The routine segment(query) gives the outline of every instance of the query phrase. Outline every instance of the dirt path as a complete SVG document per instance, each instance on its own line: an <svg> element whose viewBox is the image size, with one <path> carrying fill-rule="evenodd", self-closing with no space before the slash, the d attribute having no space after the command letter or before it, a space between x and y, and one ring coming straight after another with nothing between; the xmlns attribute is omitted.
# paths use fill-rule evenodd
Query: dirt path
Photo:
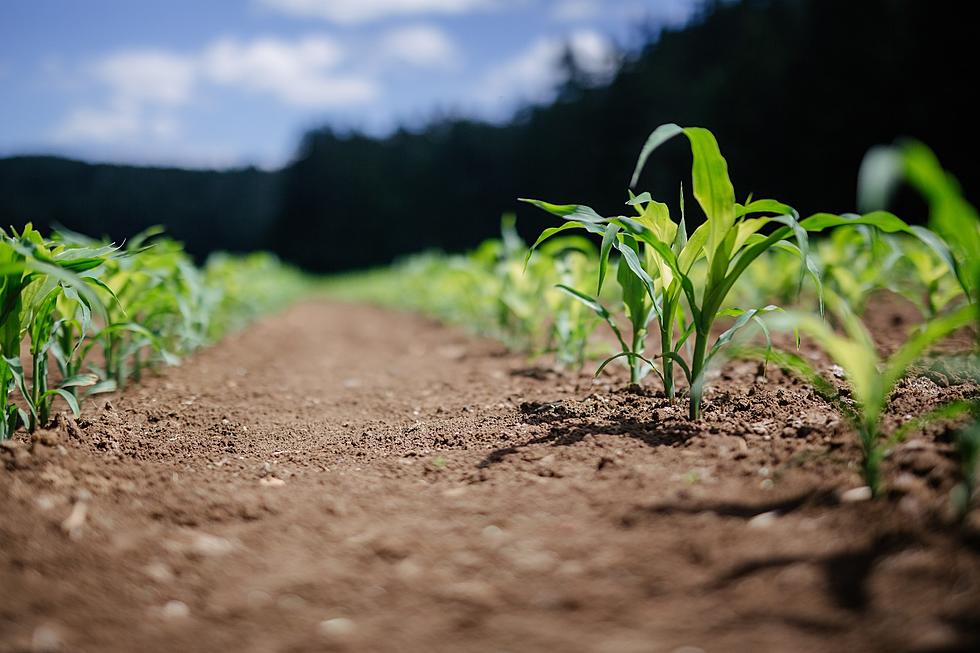
<svg viewBox="0 0 980 653"><path fill-rule="evenodd" d="M105 408L90 404L86 418L0 452L0 651L594 651L598 652L863 651L954 651L980 644L980 529L947 527L941 518L955 469L943 431L905 444L890 461L891 496L880 502L841 502L838 490L859 486L851 433L806 388L774 373L760 380L755 363L726 367L700 424L691 425L661 397L622 390L622 380L563 376L422 318L362 307L310 302L252 327L173 369L111 398ZM891 419L968 390L920 379L905 386Z"/></svg>

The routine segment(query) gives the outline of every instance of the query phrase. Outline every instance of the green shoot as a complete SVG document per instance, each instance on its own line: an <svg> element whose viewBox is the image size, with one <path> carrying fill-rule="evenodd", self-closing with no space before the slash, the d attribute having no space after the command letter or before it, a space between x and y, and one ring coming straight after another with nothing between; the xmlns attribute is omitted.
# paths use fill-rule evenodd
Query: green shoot
<svg viewBox="0 0 980 653"><path fill-rule="evenodd" d="M831 385L823 379L811 363L799 355L787 352L766 352L767 358L811 383L820 392L832 400L857 431L863 456L862 471L865 482L876 495L880 490L880 464L892 447L904 438L909 429L901 429L887 438L881 433L881 423L888 399L895 386L928 348L958 329L970 324L973 312L971 307L964 307L925 323L888 359L882 360L869 333L863 324L835 294L827 293L828 305L841 324L844 333L836 333L827 322L812 314L791 312L775 316L767 321L770 327L804 334L812 339L844 371L853 401L848 401L838 396ZM944 407L935 417L949 417Z"/></svg>

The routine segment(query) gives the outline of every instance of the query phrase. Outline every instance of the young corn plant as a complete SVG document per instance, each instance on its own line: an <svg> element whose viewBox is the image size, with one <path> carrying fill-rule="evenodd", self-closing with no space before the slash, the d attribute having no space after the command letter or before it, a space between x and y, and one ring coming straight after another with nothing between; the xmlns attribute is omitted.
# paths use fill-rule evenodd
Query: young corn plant
<svg viewBox="0 0 980 653"><path fill-rule="evenodd" d="M552 263L553 271L548 277L555 276L559 282L556 286L559 292L544 293L548 311L553 316L546 351L552 352L558 365L578 370L584 366L587 357L590 338L598 324L595 314L575 297L572 289L588 284L595 275L597 252L594 245L585 238L570 236L563 238L554 239L540 249Z"/></svg>
<svg viewBox="0 0 980 653"><path fill-rule="evenodd" d="M929 207L928 225L930 229L944 239L951 251L951 260L943 259L943 263L955 276L968 300L973 303L980 301L980 218L976 209L962 195L959 184L953 176L943 169L933 152L924 144L914 141L907 141L891 147L877 147L870 150L863 161L859 176L859 201L865 208L878 209L885 207L895 189L902 181L906 181L922 195ZM926 269L922 276L927 285L936 276L934 270Z"/></svg>
<svg viewBox="0 0 980 653"><path fill-rule="evenodd" d="M881 488L880 465L891 449L903 440L911 430L934 419L951 417L962 413L964 406L960 404L944 406L903 426L890 435L882 434L882 419L890 394L909 369L930 347L956 330L969 325L973 317L972 307L966 306L923 323L892 356L883 360L863 323L839 297L828 291L826 298L833 314L839 321L842 330L839 334L824 320L813 314L790 312L774 316L767 320L771 328L794 331L810 338L843 370L850 390L851 399L842 398L830 383L821 377L818 371L808 360L796 353L744 348L740 354L766 358L811 383L818 392L828 398L852 424L858 435L862 453L862 475L867 486L877 495Z"/></svg>
<svg viewBox="0 0 980 653"><path fill-rule="evenodd" d="M842 226L869 225L887 233L907 232L921 239L951 262L948 248L929 230L913 228L891 214L880 211L862 215L817 214L800 221L792 207L769 198L737 203L725 160L712 133L706 129L665 124L653 131L642 150L630 185L635 185L650 155L663 143L681 134L688 139L692 152L693 194L705 216L705 222L688 236L682 205L679 223L672 220L667 205L653 200L649 193L633 196L627 204L637 208L638 216L603 217L589 207L581 205L557 205L537 200L523 200L567 220L563 225L543 231L532 250L550 237L569 229L582 229L602 237L597 288L601 291L612 249L620 254L618 276L635 336L629 346L613 326L623 350L615 356L645 362L661 376L668 396L673 396L673 364L681 369L689 385L689 417L700 418L707 365L744 325L777 307L769 306L747 309L724 307L733 285L762 254L776 247L792 251L802 259L801 271L819 280L819 268L809 253L807 233ZM646 357L640 352L646 321L655 317L661 336L661 352L654 357ZM715 321L721 316L735 316L735 322L709 345ZM576 294L612 325L610 313L593 297L581 291ZM695 340L687 359L682 353L691 334ZM695 263L705 260L705 275L694 274ZM651 358L662 359L662 369L658 369ZM686 302L686 313L681 308L682 297ZM675 323L680 327L674 337Z"/></svg>
<svg viewBox="0 0 980 653"><path fill-rule="evenodd" d="M953 262L935 263L923 253L914 251L906 252L926 292L926 314L941 312L958 303L960 295L949 282L949 276L954 277L967 302L973 303L976 333L980 338L980 214L963 196L957 180L943 168L933 152L924 144L914 141L907 141L890 147L876 147L869 151L862 164L859 180L859 199L866 207L877 208L885 206L894 190L904 180L923 196L929 207L928 226L947 240L952 251ZM980 455L980 402L973 400L973 422L958 432L955 442L960 456L963 481L954 489L953 502L961 516L969 510L975 493ZM952 271L953 275L942 273Z"/></svg>
<svg viewBox="0 0 980 653"><path fill-rule="evenodd" d="M92 248L67 246L62 243L47 241L28 224L20 231L0 232L0 367L0 439L8 437L21 425L31 431L49 422L54 397L62 397L77 417L79 410L74 388L96 384L97 378L88 373L63 374L55 387L51 387L49 376L49 355L61 335L61 327L73 317L59 311L67 297L88 314L105 315L105 309L93 288L99 283L83 276L102 265L113 253L112 247ZM21 360L21 347L26 339L29 343L31 374L25 374ZM74 342L62 342L75 351L87 334L82 330L73 334ZM20 406L12 401L14 392L19 392L24 405Z"/></svg>
<svg viewBox="0 0 980 653"><path fill-rule="evenodd" d="M851 308L860 315L864 314L869 298L877 291L891 286L903 255L903 250L897 237L885 235L870 226L863 225L850 229L837 229L817 244L815 253L821 273L821 284L846 300Z"/></svg>
<svg viewBox="0 0 980 653"><path fill-rule="evenodd" d="M888 288L910 300L924 316L931 319L967 298L963 287L951 273L947 265L919 241L905 238L901 240L899 245L905 264L894 277Z"/></svg>

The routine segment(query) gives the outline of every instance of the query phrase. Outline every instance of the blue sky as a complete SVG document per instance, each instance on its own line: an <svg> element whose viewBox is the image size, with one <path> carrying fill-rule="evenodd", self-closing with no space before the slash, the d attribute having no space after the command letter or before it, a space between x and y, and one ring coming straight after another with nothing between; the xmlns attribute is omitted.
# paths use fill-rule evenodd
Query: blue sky
<svg viewBox="0 0 980 653"><path fill-rule="evenodd" d="M205 0L5 0L0 6L0 156L21 153L55 153L100 161L209 167L251 164L275 168L290 159L304 130L327 123L382 133L399 124L418 124L442 111L499 120L523 102L547 100L554 83L554 62L568 42L582 65L598 74L609 71L617 45L633 44L642 25L677 25L686 21L698 0Z"/></svg>

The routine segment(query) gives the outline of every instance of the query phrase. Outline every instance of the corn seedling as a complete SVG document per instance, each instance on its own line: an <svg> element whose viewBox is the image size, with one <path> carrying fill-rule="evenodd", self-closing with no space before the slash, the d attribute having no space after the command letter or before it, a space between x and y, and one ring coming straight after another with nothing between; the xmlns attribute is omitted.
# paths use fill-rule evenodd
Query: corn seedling
<svg viewBox="0 0 980 653"><path fill-rule="evenodd" d="M597 288L602 288L612 249L620 254L617 278L623 287L624 299L633 329L633 341L629 344L616 332L623 350L613 357L645 362L661 376L668 396L673 396L673 366L676 362L689 383L689 418L700 418L706 366L743 326L776 307L770 306L749 309L725 308L726 298L737 280L764 253L777 247L795 253L804 262L800 269L818 280L820 271L809 253L807 233L845 225L870 225L886 232L910 232L948 255L941 241L930 233L919 233L891 214L879 211L862 216L817 214L799 222L797 214L789 205L767 199L737 203L725 161L712 134L708 130L667 124L654 131L646 142L633 175L634 186L652 151L668 140L682 134L690 141L693 157L693 193L707 220L688 236L682 206L679 223L672 220L667 206L652 199L648 192L631 198L628 203L637 209L638 216L604 218L586 205L555 205L538 200L523 200L567 220L563 225L543 231L534 247L566 229L582 229L602 237ZM645 357L640 351L647 318L656 318L661 337L661 352L654 357ZM734 316L735 322L709 346L713 325L722 316ZM579 290L577 295L612 325L610 314L595 298ZM681 354L691 334L695 342L687 360ZM705 259L705 275L695 275L695 264ZM663 359L663 369L658 369L651 358ZM777 227L766 235L762 230L771 224ZM682 296L687 302L686 316L681 305ZM673 336L675 325L679 325L677 337ZM634 366L631 381L636 379Z"/></svg>
<svg viewBox="0 0 980 653"><path fill-rule="evenodd" d="M65 230L46 240L29 225L20 230L0 231L0 439L6 438L22 426L31 431L49 422L54 400L60 396L75 414L79 414L79 400L91 393L113 390L131 378L138 378L143 368L161 361L170 362L209 342L231 324L241 324L240 314L253 315L279 301L270 285L282 284L285 298L301 286L299 275L270 258L237 263L237 259L224 259L220 272L206 273L194 266L179 244L163 238L147 243L154 230L131 240L125 250ZM259 274L264 278L264 295L231 298L242 286L259 282ZM93 364L91 353L100 349L104 365ZM22 355L30 359L30 368L25 371Z"/></svg>
<svg viewBox="0 0 980 653"><path fill-rule="evenodd" d="M53 400L60 396L77 416L79 409L74 388L96 384L97 377L73 369L63 375L53 388L49 381L49 355L56 344L75 353L86 336L86 328L68 329L65 324L74 321L87 327L92 312L104 318L105 309L94 289L100 283L88 274L105 263L114 251L112 247L89 248L71 246L46 240L28 224L20 231L0 231L0 365L0 439L9 437L21 424L30 431L49 422ZM26 338L29 344L28 352L31 362L31 373L26 375L21 362L21 347ZM12 401L14 392L19 393L24 405L20 406ZM78 321L77 314L85 316Z"/></svg>
<svg viewBox="0 0 980 653"><path fill-rule="evenodd" d="M589 340L598 323L595 313L576 299L571 289L588 284L595 275L596 250L593 244L585 238L570 236L552 240L541 248L541 253L545 255L553 267L553 274L559 282L556 287L559 292L546 292L544 298L547 304L547 312L553 316L548 344L546 350L554 353L556 362L561 366L579 369L583 366L588 355Z"/></svg>
<svg viewBox="0 0 980 653"><path fill-rule="evenodd" d="M781 351L765 351L764 355L785 369L802 377L813 385L815 389L834 403L857 431L863 457L862 472L865 482L876 495L880 490L880 464L891 449L916 427L934 419L950 417L962 412L962 405L945 406L905 425L887 437L881 431L881 421L889 396L896 385L927 349L959 328L969 325L973 309L966 306L922 324L888 360L882 360L868 331L846 304L832 293L827 294L828 303L844 332L838 333L824 320L813 314L791 312L769 318L770 327L794 331L808 336L843 370L850 390L851 400L841 397L830 383L823 379L811 363L798 354ZM746 348L740 353L760 357L764 352Z"/></svg>
<svg viewBox="0 0 980 653"><path fill-rule="evenodd" d="M955 178L944 170L931 150L921 143L910 141L895 146L872 148L863 161L859 177L859 202L865 207L876 209L886 206L890 196L901 181L906 181L924 197L929 207L929 228L947 242L952 254L951 259L942 261L954 274L968 300L977 304L980 285L980 218L975 208L966 201ZM928 270L924 276L927 283L935 273Z"/></svg>

